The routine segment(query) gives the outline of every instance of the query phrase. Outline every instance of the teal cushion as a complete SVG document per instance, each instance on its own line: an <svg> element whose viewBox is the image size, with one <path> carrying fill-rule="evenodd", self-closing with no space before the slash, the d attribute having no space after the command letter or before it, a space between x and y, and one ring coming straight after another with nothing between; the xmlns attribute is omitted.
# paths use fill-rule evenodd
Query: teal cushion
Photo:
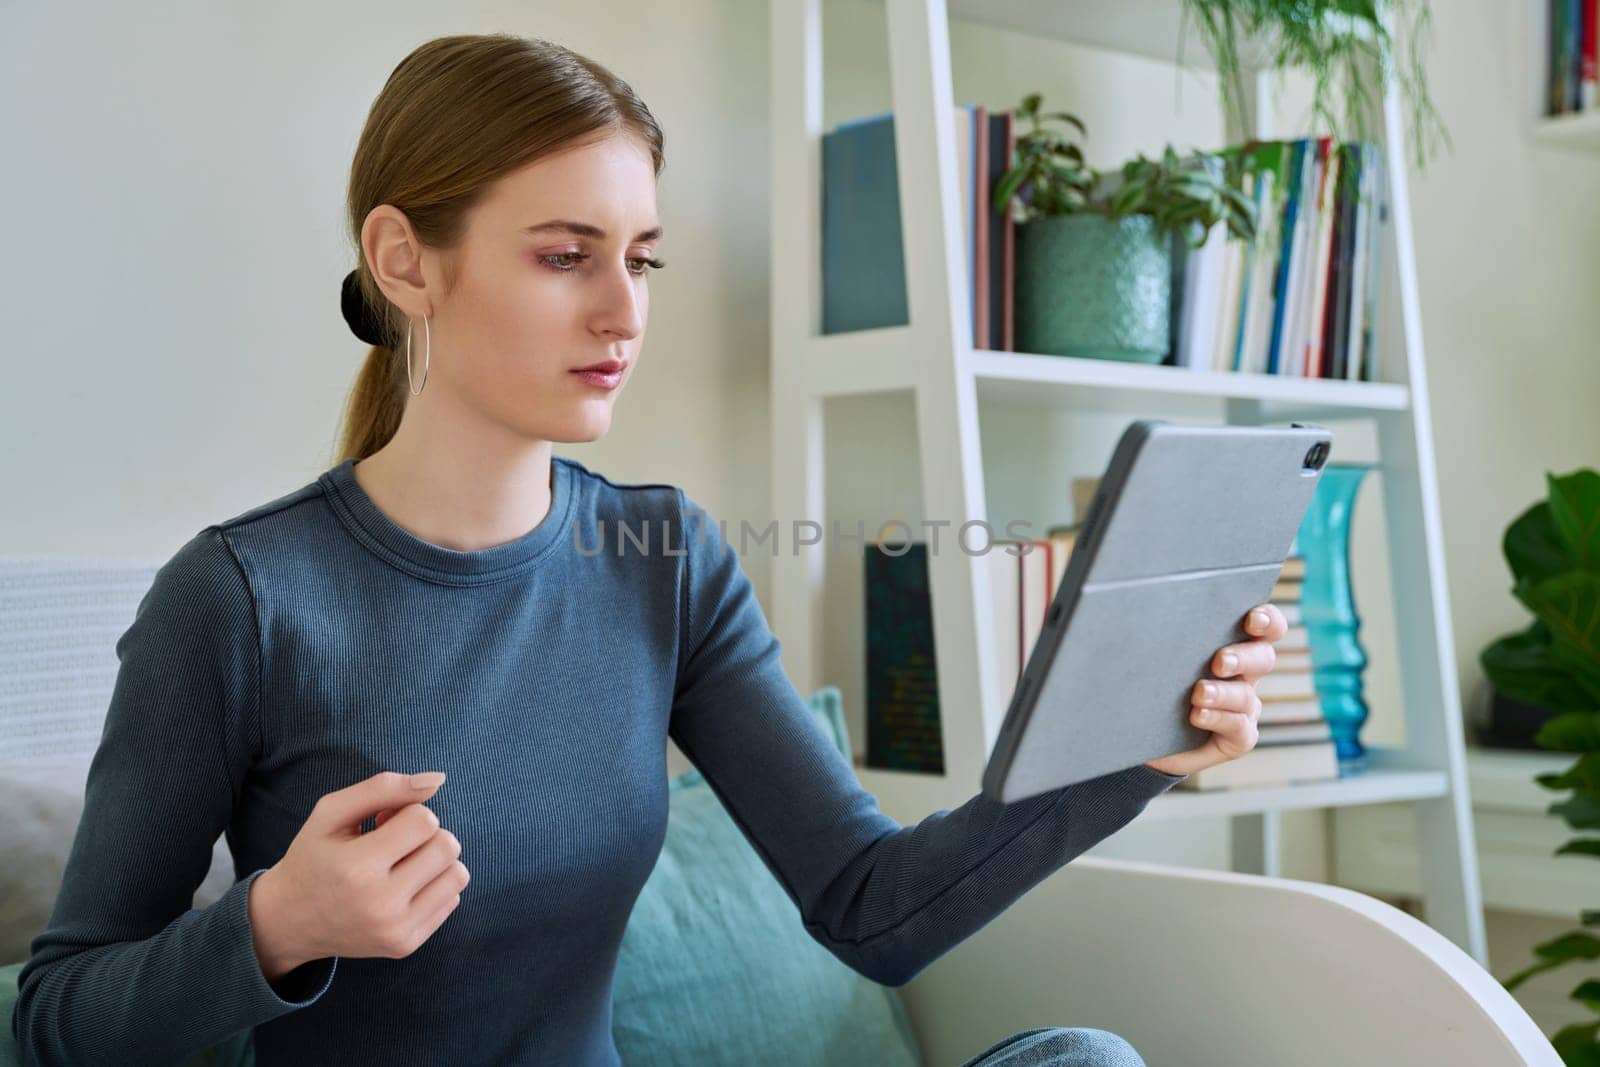
<svg viewBox="0 0 1600 1067"><path fill-rule="evenodd" d="M777 1062L787 1065L921 1065L921 1056L898 992L858 974L820 945L805 930L795 905L696 769L671 780L669 825L658 862L635 904L621 944L613 997L613 1035L624 1064L691 1064L701 1067ZM806 702L849 761L851 751L838 688L819 689Z"/></svg>

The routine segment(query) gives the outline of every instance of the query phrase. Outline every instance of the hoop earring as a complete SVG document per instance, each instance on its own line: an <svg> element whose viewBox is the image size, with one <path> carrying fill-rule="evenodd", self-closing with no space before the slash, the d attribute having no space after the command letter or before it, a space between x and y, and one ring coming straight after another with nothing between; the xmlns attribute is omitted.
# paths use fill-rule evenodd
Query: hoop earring
<svg viewBox="0 0 1600 1067"><path fill-rule="evenodd" d="M406 341L406 365L408 381L408 389L412 396L418 396L425 388L431 363L431 327L425 314L425 363L422 388L412 389L411 338L415 320L408 319L408 327Z"/></svg>

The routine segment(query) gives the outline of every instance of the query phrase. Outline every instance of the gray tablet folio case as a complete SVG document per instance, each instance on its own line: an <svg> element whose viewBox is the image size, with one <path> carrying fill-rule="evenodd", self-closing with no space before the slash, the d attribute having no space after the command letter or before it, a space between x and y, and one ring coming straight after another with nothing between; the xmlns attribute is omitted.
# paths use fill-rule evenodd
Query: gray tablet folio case
<svg viewBox="0 0 1600 1067"><path fill-rule="evenodd" d="M1248 609L1269 601L1331 449L1332 434L1324 427L1295 423L1288 427L1194 426L1147 419L1129 424L1108 464L1009 707L983 776L983 794L1006 803L1203 745L1211 732L1188 721L1194 682L1214 676L1209 665L1219 647L1249 639L1242 622Z"/></svg>

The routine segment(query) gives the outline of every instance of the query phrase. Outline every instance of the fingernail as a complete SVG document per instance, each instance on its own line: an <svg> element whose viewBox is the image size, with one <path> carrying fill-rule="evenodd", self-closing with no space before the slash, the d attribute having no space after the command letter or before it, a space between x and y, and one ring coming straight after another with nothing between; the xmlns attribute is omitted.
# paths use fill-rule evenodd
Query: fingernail
<svg viewBox="0 0 1600 1067"><path fill-rule="evenodd" d="M1217 690L1214 684L1207 682L1202 685L1203 698L1208 701L1214 700L1217 695Z"/></svg>
<svg viewBox="0 0 1600 1067"><path fill-rule="evenodd" d="M444 772L423 772L411 776L410 781L412 786L417 789L424 789L434 787L442 784L447 776Z"/></svg>
<svg viewBox="0 0 1600 1067"><path fill-rule="evenodd" d="M1223 668L1225 672L1233 672L1237 667L1238 663L1237 656L1232 653L1225 653L1222 659Z"/></svg>
<svg viewBox="0 0 1600 1067"><path fill-rule="evenodd" d="M1251 620L1257 630L1261 630L1267 628L1269 620L1268 616L1264 611L1258 610L1254 610L1251 614Z"/></svg>

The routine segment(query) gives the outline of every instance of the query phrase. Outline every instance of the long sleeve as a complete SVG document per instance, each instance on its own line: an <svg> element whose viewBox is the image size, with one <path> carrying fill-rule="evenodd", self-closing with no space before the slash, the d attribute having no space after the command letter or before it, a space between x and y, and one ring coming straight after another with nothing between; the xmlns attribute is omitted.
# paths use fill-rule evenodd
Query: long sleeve
<svg viewBox="0 0 1600 1067"><path fill-rule="evenodd" d="M694 763L762 859L793 899L809 934L853 969L883 984L901 986L950 949L988 923L1043 879L1135 818L1153 798L1184 779L1141 764L1006 805L979 794L953 810L938 811L906 827L884 813L814 718L780 665L780 650L738 557L712 518L680 491L684 557L680 657L669 735Z"/></svg>
<svg viewBox="0 0 1600 1067"><path fill-rule="evenodd" d="M219 527L202 530L163 565L116 648L120 664L99 744L88 771L84 808L49 924L32 942L30 958L20 973L12 1026L24 1064L168 1063L318 999L331 983L338 958L315 960L269 984L257 960L247 904L257 869L204 909L192 908L193 894L208 871L215 841L228 826L261 737L261 648L255 604L246 576Z"/></svg>

